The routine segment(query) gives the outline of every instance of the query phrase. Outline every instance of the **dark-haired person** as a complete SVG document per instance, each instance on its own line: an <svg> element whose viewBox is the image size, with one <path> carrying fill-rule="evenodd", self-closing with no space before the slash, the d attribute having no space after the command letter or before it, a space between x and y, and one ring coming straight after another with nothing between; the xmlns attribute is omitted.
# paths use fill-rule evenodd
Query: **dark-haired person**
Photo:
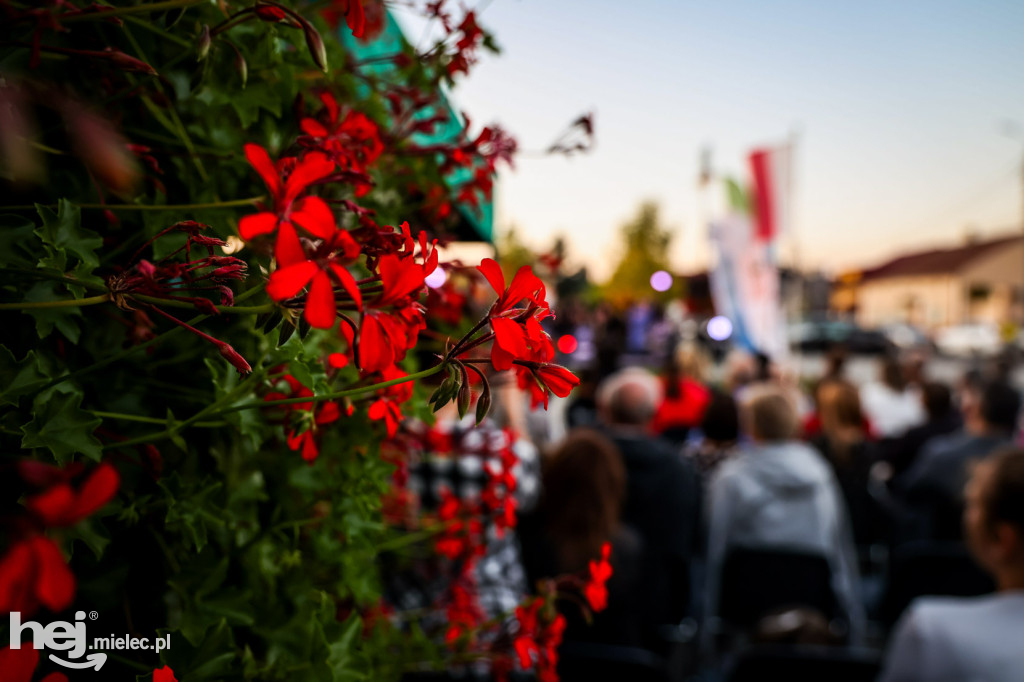
<svg viewBox="0 0 1024 682"><path fill-rule="evenodd" d="M693 465L668 443L651 433L650 425L660 399L661 387L656 377L641 368L626 368L607 378L599 387L597 397L598 408L605 432L616 445L622 457L626 473L626 494L622 514L623 521L638 532L644 544L644 581L646 588L641 602L645 627L651 641L658 641L659 625L677 623L685 616L690 603L690 576L691 562L698 546L700 523L700 483Z"/></svg>
<svg viewBox="0 0 1024 682"><path fill-rule="evenodd" d="M706 483L720 464L736 453L740 433L738 408L735 399L730 395L716 391L712 395L701 420L699 437L689 441L684 449L684 454L692 460L702 480Z"/></svg>
<svg viewBox="0 0 1024 682"><path fill-rule="evenodd" d="M822 555L831 567L833 591L850 624L852 640L862 636L864 616L861 604L856 556L842 494L830 466L812 447L793 439L800 426L791 398L778 387L762 384L751 388L740 410L742 426L753 443L720 466L710 484L707 577L705 613L709 619L718 614L720 574L728 551L733 548L795 551Z"/></svg>
<svg viewBox="0 0 1024 682"><path fill-rule="evenodd" d="M998 588L995 594L974 598L927 597L915 601L897 626L890 643L887 664L879 682L1018 682L1024 678L1024 450L1014 448L1003 450L974 466L965 494L964 534L971 552L979 564L994 577Z"/></svg>
<svg viewBox="0 0 1024 682"><path fill-rule="evenodd" d="M925 443L936 437L950 434L962 428L962 420L952 401L952 394L948 386L937 382L925 382L921 388L921 399L927 418L925 423L910 429L901 437L884 443L882 457L892 465L894 475L899 475L907 471L916 460Z"/></svg>
<svg viewBox="0 0 1024 682"><path fill-rule="evenodd" d="M967 465L970 461L984 457L1004 446L1011 445L1015 433L1021 402L1020 394L1007 383L999 381L984 384L976 400L964 401L964 427L960 432L930 440L923 448L915 463L894 486L894 491L909 505L918 520L913 539L926 540L957 540L961 538L962 492L966 478Z"/></svg>
<svg viewBox="0 0 1024 682"><path fill-rule="evenodd" d="M591 429L578 429L570 432L566 439L544 461L542 471L542 496L536 513L520 520L519 532L527 575L534 586L537 580L567 573L586 573L590 561L600 558L604 543L610 543L613 574L608 583L608 608L596 615L590 628L583 624L580 609L571 603L564 610L568 625L564 639L637 646L641 644L640 613L638 607L645 589L640 579L642 542L638 534L621 522L621 512L626 492L626 474L619 451L605 435Z"/></svg>

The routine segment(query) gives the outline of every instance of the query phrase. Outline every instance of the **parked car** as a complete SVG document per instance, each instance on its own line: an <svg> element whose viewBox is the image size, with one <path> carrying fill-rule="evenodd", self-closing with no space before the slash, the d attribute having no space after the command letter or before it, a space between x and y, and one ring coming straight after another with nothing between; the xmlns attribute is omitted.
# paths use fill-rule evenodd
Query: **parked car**
<svg viewBox="0 0 1024 682"><path fill-rule="evenodd" d="M927 335L919 328L906 323L895 323L886 325L879 329L895 346L902 350L919 349L932 349L933 344Z"/></svg>
<svg viewBox="0 0 1024 682"><path fill-rule="evenodd" d="M789 341L792 348L805 352L825 352L837 346L842 346L849 352L855 354L882 354L892 351L894 346L887 336L878 330L862 328L853 323L844 321L807 321L792 325L789 329Z"/></svg>
<svg viewBox="0 0 1024 682"><path fill-rule="evenodd" d="M962 324L943 328L936 333L934 341L938 351L944 355L961 356L968 356L977 355L988 356L997 354L1002 349L1003 343L996 325L978 324Z"/></svg>

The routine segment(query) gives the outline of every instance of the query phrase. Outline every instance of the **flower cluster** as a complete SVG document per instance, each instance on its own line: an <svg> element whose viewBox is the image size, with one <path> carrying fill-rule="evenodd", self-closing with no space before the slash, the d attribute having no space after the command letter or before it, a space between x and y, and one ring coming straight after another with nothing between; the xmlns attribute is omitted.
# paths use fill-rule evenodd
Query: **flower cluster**
<svg viewBox="0 0 1024 682"><path fill-rule="evenodd" d="M119 488L120 478L113 465L103 463L86 472L82 464L73 464L63 469L27 460L18 463L17 470L21 481L30 492L25 499L26 514L16 520L16 533L8 551L0 560L0 612L19 611L26 617L44 606L55 613L66 609L74 599L76 582L57 543L45 534L47 530L72 526L95 513L112 499Z"/></svg>

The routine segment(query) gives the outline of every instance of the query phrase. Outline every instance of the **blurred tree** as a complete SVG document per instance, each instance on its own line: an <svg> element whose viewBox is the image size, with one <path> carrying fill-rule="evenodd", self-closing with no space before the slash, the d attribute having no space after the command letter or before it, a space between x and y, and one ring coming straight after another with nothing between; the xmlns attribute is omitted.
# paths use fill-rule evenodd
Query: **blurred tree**
<svg viewBox="0 0 1024 682"><path fill-rule="evenodd" d="M651 274L659 270L670 271L668 252L673 236L670 230L660 224L658 205L649 200L641 205L635 218L621 227L622 244L619 250L621 257L617 266L609 280L602 286L604 298L617 307L622 307L635 300L645 299L665 302L679 295L678 279L671 289L662 293L655 292L650 285Z"/></svg>
<svg viewBox="0 0 1024 682"><path fill-rule="evenodd" d="M499 239L497 245L497 253L506 281L510 281L519 268L525 265L535 266L538 258L537 254L521 240L514 224Z"/></svg>

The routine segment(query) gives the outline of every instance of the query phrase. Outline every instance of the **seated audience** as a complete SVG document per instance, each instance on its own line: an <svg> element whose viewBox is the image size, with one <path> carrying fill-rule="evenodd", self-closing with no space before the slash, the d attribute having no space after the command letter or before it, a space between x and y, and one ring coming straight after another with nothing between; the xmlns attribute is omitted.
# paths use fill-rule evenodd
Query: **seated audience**
<svg viewBox="0 0 1024 682"><path fill-rule="evenodd" d="M1002 446L1011 445L1021 401L1018 391L1001 381L985 384L976 400L971 391L965 391L962 406L964 410L964 428L953 434L932 439L923 448L915 463L894 486L894 490L910 508L913 519L910 539L930 540L958 540L961 536L962 491L968 462L988 455Z"/></svg>
<svg viewBox="0 0 1024 682"><path fill-rule="evenodd" d="M599 413L609 435L621 453L626 472L626 496L621 519L640 535L644 547L643 580L646 587L641 605L644 625L652 641L657 639L655 633L659 625L679 622L686 613L689 603L690 563L696 549L700 520L700 487L694 467L669 444L650 433L650 424L660 397L660 386L656 378L644 370L629 368L612 375L599 388L597 398Z"/></svg>
<svg viewBox="0 0 1024 682"><path fill-rule="evenodd" d="M962 682L976 680L988 682L1016 682L1024 678L1024 521L1024 450L1016 448L1001 451L976 464L966 490L966 507L963 522L967 544L978 563L995 578L999 592L991 595L970 598L928 597L917 600L900 621L890 642L888 660L880 682Z"/></svg>
<svg viewBox="0 0 1024 682"><path fill-rule="evenodd" d="M910 429L901 437L890 441L883 446L883 458L893 466L893 474L898 476L908 470L915 461L925 443L934 437L947 435L956 431L962 427L962 420L958 411L954 408L950 389L943 384L935 382L925 382L921 389L921 399L927 418L925 423Z"/></svg>
<svg viewBox="0 0 1024 682"><path fill-rule="evenodd" d="M600 558L604 543L611 543L611 561L614 573L608 583L608 608L594 616L592 625L587 626L576 603L566 603L563 611L568 623L564 639L635 646L641 644L639 605L646 588L640 580L642 546L639 535L621 522L621 511L626 491L626 474L622 459L614 444L598 431L579 429L571 433L544 463L542 477L542 496L536 514L520 519L519 531L527 574L532 584L541 579L568 573L586 573L590 561Z"/></svg>
<svg viewBox="0 0 1024 682"><path fill-rule="evenodd" d="M821 433L810 441L822 454L832 467L844 496L855 542L859 546L871 545L879 536L881 523L880 513L869 492L869 473L876 457L876 445L869 440L866 430L857 388L848 382L840 380L823 384L819 390L819 412L821 423Z"/></svg>
<svg viewBox="0 0 1024 682"><path fill-rule="evenodd" d="M652 424L652 430L668 440L680 444L684 442L690 429L699 425L710 398L710 393L704 382L703 360L697 348L683 346L668 363L662 381L662 399L658 406Z"/></svg>
<svg viewBox="0 0 1024 682"><path fill-rule="evenodd" d="M856 557L842 496L830 467L814 449L793 439L799 425L796 413L790 401L781 390L767 385L751 389L748 399L741 407L741 424L753 443L720 467L711 481L709 493L709 524L706 605L705 613L712 619L717 614L720 575L726 555L733 548L786 550L820 554L826 558L832 570L833 591L850 624L852 638L857 639L862 632L863 612L860 602Z"/></svg>
<svg viewBox="0 0 1024 682"><path fill-rule="evenodd" d="M714 392L704 413L697 436L689 441L684 449L684 454L692 460L700 476L705 484L721 463L736 453L739 436L739 417L736 402L730 395L719 392Z"/></svg>
<svg viewBox="0 0 1024 682"><path fill-rule="evenodd" d="M866 383L861 390L861 400L865 414L872 427L874 437L882 439L901 437L908 430L925 422L926 418L917 387L908 383L903 368L895 357L888 357L882 363L880 381Z"/></svg>

